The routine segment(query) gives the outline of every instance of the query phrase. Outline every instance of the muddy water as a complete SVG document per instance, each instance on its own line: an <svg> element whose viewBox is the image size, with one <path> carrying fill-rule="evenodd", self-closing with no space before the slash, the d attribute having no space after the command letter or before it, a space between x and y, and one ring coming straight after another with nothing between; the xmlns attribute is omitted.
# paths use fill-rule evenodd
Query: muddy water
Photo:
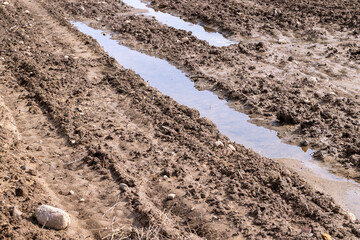
<svg viewBox="0 0 360 240"><path fill-rule="evenodd" d="M152 9L148 4L141 2L141 0L121 0L126 4L137 9L141 9L146 11L145 15L153 17L160 22L169 26L179 29L187 31L191 31L194 36L202 40L206 41L211 45L220 47L222 46L226 46L236 43L226 38L223 34L217 32L216 30L209 27L205 26L199 22L189 22L185 21L178 17L173 16L167 13L157 10Z"/></svg>
<svg viewBox="0 0 360 240"><path fill-rule="evenodd" d="M199 110L201 116L210 118L217 126L220 131L234 141L254 150L264 156L272 158L287 159L297 159L287 161L281 160L284 164L289 166L296 170L313 184L320 190L328 193L338 202L355 214L359 219L360 215L360 206L355 199L360 199L360 184L350 180L333 175L311 158L312 150L305 151L301 148L283 143L278 137L276 131L263 128L250 123L248 116L232 109L227 101L219 99L214 93L207 91L198 91L188 77L181 71L164 60L141 53L120 45L108 35L103 35L101 30L95 30L82 23L76 22L74 25L82 32L95 38L108 54L116 59L123 67L134 70L146 81L152 86L180 103Z"/></svg>

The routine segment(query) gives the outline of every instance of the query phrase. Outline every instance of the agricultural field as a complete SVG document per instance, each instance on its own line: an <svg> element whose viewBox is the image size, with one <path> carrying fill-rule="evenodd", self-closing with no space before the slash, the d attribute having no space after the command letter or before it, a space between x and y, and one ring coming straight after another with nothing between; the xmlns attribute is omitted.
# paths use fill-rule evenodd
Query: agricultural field
<svg viewBox="0 0 360 240"><path fill-rule="evenodd" d="M150 239L324 239L360 239L360 99L360 2L353 0L328 1L230 0L152 0L145 2L138 0L0 0L0 239ZM40 215L46 210L55 211L48 215Z"/></svg>

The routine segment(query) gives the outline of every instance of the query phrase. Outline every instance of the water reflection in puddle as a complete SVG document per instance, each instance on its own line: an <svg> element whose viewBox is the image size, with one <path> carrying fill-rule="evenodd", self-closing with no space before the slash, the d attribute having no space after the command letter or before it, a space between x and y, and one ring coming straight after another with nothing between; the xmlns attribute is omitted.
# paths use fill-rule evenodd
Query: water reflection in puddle
<svg viewBox="0 0 360 240"><path fill-rule="evenodd" d="M222 134L227 135L231 140L243 145L248 148L251 148L261 155L272 158L289 158L299 160L308 169L315 173L315 177L332 183L336 182L342 192L341 196L335 196L358 217L360 217L360 206L353 201L360 195L360 185L352 180L348 180L337 176L330 173L313 161L311 155L313 151L309 149L305 151L299 147L283 143L278 137L276 131L257 126L248 122L249 118L247 115L236 111L229 107L229 103L224 100L219 99L215 94L209 91L198 91L188 77L181 71L164 60L135 51L121 45L109 35L103 35L101 30L92 29L81 22L72 23L82 32L96 39L108 54L113 57L124 67L133 70L152 86L156 88L163 93L171 97L181 104L197 109L202 117L207 117L215 123Z"/></svg>
<svg viewBox="0 0 360 240"><path fill-rule="evenodd" d="M147 11L144 15L152 16L157 20L162 23L175 28L187 31L191 31L193 35L202 40L206 41L211 45L220 47L222 46L226 46L236 43L226 38L223 34L219 33L214 29L204 26L199 25L199 23L194 21L190 22L185 21L178 17L173 16L167 13L163 12L159 10L155 10L145 3L141 2L141 0L121 0L126 4L132 7L139 9L143 9Z"/></svg>

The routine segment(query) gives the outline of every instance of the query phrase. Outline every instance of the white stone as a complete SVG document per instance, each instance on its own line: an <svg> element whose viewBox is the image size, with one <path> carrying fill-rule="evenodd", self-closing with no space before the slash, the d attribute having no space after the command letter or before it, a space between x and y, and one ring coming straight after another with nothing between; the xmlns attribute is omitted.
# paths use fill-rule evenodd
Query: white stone
<svg viewBox="0 0 360 240"><path fill-rule="evenodd" d="M235 151L236 151L236 149L233 145L229 144L228 146L230 150Z"/></svg>
<svg viewBox="0 0 360 240"><path fill-rule="evenodd" d="M124 183L120 183L119 186L120 190L124 191L125 190L128 188L128 185Z"/></svg>
<svg viewBox="0 0 360 240"><path fill-rule="evenodd" d="M356 220L356 218L354 214L350 212L348 212L348 214L347 214L349 219L351 222L355 222Z"/></svg>
<svg viewBox="0 0 360 240"><path fill-rule="evenodd" d="M216 147L224 147L224 145L221 141L217 141L214 143Z"/></svg>
<svg viewBox="0 0 360 240"><path fill-rule="evenodd" d="M309 104L311 101L308 99L303 99L303 102L307 104Z"/></svg>
<svg viewBox="0 0 360 240"><path fill-rule="evenodd" d="M175 199L176 195L172 193L170 194L168 194L167 198L168 200L172 200Z"/></svg>
<svg viewBox="0 0 360 240"><path fill-rule="evenodd" d="M70 195L74 195L76 193L72 190L70 190L68 194Z"/></svg>
<svg viewBox="0 0 360 240"><path fill-rule="evenodd" d="M12 212L12 216L16 219L21 220L22 216L23 213L15 206L14 207Z"/></svg>
<svg viewBox="0 0 360 240"><path fill-rule="evenodd" d="M58 208L46 205L40 205L35 211L35 216L39 224L46 227L55 229L60 230L67 228L70 224L71 223L70 218L70 216L64 211Z"/></svg>
<svg viewBox="0 0 360 240"><path fill-rule="evenodd" d="M312 84L316 84L318 81L316 77L309 77L309 82L314 83Z"/></svg>
<svg viewBox="0 0 360 240"><path fill-rule="evenodd" d="M184 37L181 39L184 43L185 42L189 41L189 38L188 37Z"/></svg>
<svg viewBox="0 0 360 240"><path fill-rule="evenodd" d="M288 42L284 39L279 39L278 42L280 44L287 44Z"/></svg>
<svg viewBox="0 0 360 240"><path fill-rule="evenodd" d="M2 4L6 5L9 5L9 2L5 2Z"/></svg>
<svg viewBox="0 0 360 240"><path fill-rule="evenodd" d="M31 12L29 10L25 10L25 13L28 14Z"/></svg>
<svg viewBox="0 0 360 240"><path fill-rule="evenodd" d="M82 198L78 201L83 202L85 202L85 200L86 199Z"/></svg>

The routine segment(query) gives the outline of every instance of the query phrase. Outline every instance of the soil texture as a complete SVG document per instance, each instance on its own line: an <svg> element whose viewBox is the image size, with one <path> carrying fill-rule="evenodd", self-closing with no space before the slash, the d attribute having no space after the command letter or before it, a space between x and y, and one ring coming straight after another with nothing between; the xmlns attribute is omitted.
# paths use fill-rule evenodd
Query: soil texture
<svg viewBox="0 0 360 240"><path fill-rule="evenodd" d="M314 80L305 70L306 58L302 59L308 41L301 45L298 55L291 53L297 45L280 50L284 46L270 41L243 42L228 47L216 48L184 31L174 29L135 13L139 12L118 1L36 0L0 0L0 113L0 160L0 239L326 239L327 233L334 239L360 239L360 223L351 219L349 214L324 193L315 190L295 172L238 144L229 141L210 120L200 117L198 111L179 104L150 86L133 71L122 67L112 58L107 55L95 40L83 34L70 24L69 20L81 19L115 33L121 43L149 54L164 58L190 74L199 88L210 89L227 98L238 102L239 110L270 120L292 125L283 134L319 149L322 155L329 154L349 168L359 167L359 100L355 89L339 92L346 87L335 84L335 77L328 77L327 81ZM314 59L327 52L330 56L325 63L343 65L351 85L356 83L359 62L356 38L356 26L358 19L358 2L354 2L347 15L339 13L338 29L330 36L336 36L337 31L352 31L347 35L350 46L336 43L334 49L325 50L323 42L313 51ZM72 223L66 230L56 231L39 226L33 216L34 210L41 203L61 208L70 214ZM204 13L218 11L231 21L225 13L234 2L228 1L218 6L215 1L201 0L212 7L203 9ZM182 3L191 5L190 1L177 4L164 1L160 7L189 18ZM214 20L209 19L214 26L237 37L243 36L241 23L229 31ZM267 1L286 12L290 3ZM325 10L314 3L318 10L309 10L308 15L320 16ZM333 24L329 13L315 23ZM281 20L274 21L266 17L273 28L278 30ZM323 71L322 65L314 65L314 71ZM316 146L322 138L326 146ZM290 53L294 59L283 62ZM330 83L337 92L330 92ZM262 66L270 70L263 73ZM206 21L198 14L198 20ZM224 145L214 144L220 140Z"/></svg>

